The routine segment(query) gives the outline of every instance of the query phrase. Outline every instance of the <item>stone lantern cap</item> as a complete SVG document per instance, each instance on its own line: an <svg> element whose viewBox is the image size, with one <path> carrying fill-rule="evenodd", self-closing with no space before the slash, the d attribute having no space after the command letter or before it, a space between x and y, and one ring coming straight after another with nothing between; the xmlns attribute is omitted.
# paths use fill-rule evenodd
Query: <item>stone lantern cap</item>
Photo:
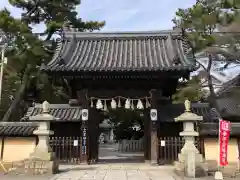
<svg viewBox="0 0 240 180"><path fill-rule="evenodd" d="M46 101L44 101L42 105L42 109L43 109L42 113L35 116L30 116L29 119L31 121L51 121L56 120L58 119L50 114L49 113L49 103Z"/></svg>
<svg viewBox="0 0 240 180"><path fill-rule="evenodd" d="M185 112L179 116L173 119L175 119L175 122L182 122L197 121L201 121L203 120L203 116L199 116L196 114L192 113L190 109L191 107L191 102L188 100L186 100L184 104L185 106Z"/></svg>

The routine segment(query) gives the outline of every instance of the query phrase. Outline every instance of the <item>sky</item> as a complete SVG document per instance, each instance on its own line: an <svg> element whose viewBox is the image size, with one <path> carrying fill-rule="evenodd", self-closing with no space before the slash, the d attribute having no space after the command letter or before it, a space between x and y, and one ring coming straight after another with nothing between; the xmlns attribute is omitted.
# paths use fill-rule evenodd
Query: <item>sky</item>
<svg viewBox="0 0 240 180"><path fill-rule="evenodd" d="M187 8L192 6L197 0L81 0L81 6L77 7L77 11L82 19L87 21L91 20L98 21L105 21L106 23L105 27L100 31L140 31L157 30L172 29L173 25L172 21L178 8ZM0 0L0 9L6 8L9 9L13 16L20 17L21 13L19 9L15 8L8 4L8 0ZM44 26L43 24L33 27L35 32L43 32ZM239 68L232 68L228 71L234 74L239 73Z"/></svg>
<svg viewBox="0 0 240 180"><path fill-rule="evenodd" d="M190 7L194 4L196 0L81 0L81 6L77 7L77 11L80 17L84 20L93 20L106 21L106 26L101 31L133 31L156 30L171 29L173 26L172 20L178 8L185 8ZM19 17L21 13L20 10L13 7L8 4L8 0L0 0L0 9L6 7L11 11L12 15ZM44 28L43 24L38 26L34 27L35 31L40 32Z"/></svg>

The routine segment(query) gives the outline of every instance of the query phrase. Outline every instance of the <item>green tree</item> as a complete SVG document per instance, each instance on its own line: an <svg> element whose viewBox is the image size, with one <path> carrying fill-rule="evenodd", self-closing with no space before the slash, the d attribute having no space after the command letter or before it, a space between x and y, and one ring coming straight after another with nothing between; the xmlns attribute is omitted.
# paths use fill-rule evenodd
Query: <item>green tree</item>
<svg viewBox="0 0 240 180"><path fill-rule="evenodd" d="M53 1L43 0L30 1L22 0L9 0L9 3L15 7L19 8L23 11L21 20L22 19L28 24L36 25L37 24L43 23L46 25L46 29L42 32L38 33L43 36L46 36L46 40L50 40L52 36L57 33L60 33L63 26L64 22L68 22L72 24L74 28L78 28L80 32L81 31L89 31L98 30L104 26L105 22L89 21L91 22L83 22L81 18L79 18L76 9L77 6L80 5L81 0L57 0Z"/></svg>
<svg viewBox="0 0 240 180"><path fill-rule="evenodd" d="M140 116L140 112L135 110L130 110L122 108L119 108L114 110L110 109L106 114L107 119L109 119L109 122L112 124L114 131L115 138L118 142L118 140L127 139L139 139L143 137L144 133L144 118ZM136 126L140 128L138 130L134 130L133 127Z"/></svg>
<svg viewBox="0 0 240 180"><path fill-rule="evenodd" d="M201 51L205 52L209 59L207 68L202 64L198 61L198 65L202 67L206 73L207 77L208 87L210 91L210 104L219 110L216 100L216 95L214 91L214 87L212 79L210 72L212 68L214 61L225 61L226 65L225 68L231 63L239 63L238 58L239 49L233 48L238 43L239 39L238 35L232 32L240 32L236 30L239 26L239 12L235 7L234 3L230 3L226 1L222 1L219 3L214 3L217 1L209 0L199 0L190 8L184 9L180 9L176 12L176 16L173 21L177 27L182 29L185 34L188 38L192 49L195 53ZM221 31L216 33L216 30ZM224 32L224 38L222 37Z"/></svg>
<svg viewBox="0 0 240 180"><path fill-rule="evenodd" d="M17 108L24 99L27 92L34 90L38 90L39 87L44 88L41 92L44 92L44 97L49 100L50 92L54 90L58 94L63 88L54 87L48 82L48 78L44 74L40 73L40 65L49 61L53 55L53 51L55 48L56 42L52 35L58 35L61 33L62 27L66 22L71 24L74 28L78 28L81 31L89 31L98 30L104 26L104 22L98 22L92 21L88 22L84 22L79 18L75 7L81 4L79 0L50 1L44 0L33 1L15 0L9 0L9 3L15 7L20 8L23 12L20 19L13 17L7 9L0 11L0 29L8 36L8 43L7 56L9 60L9 65L16 70L16 75L20 80L18 90L14 95L14 99L3 118L2 121L8 121L15 112ZM38 24L43 24L47 25L44 31L37 34L33 32L31 27Z"/></svg>
<svg viewBox="0 0 240 180"><path fill-rule="evenodd" d="M9 11L6 9L0 12L0 26L1 30L5 33L8 39L7 43L7 50L6 54L8 58L8 65L14 69L14 73L9 75L10 78L15 76L16 79L19 79L18 83L19 87L17 87L18 91L18 95L15 98L12 103L16 107L20 102L32 76L34 76L34 70L39 62L40 60L39 58L42 53L45 56L43 47L41 42L36 35L32 34L30 27L19 19L15 19L15 18L11 16ZM8 77L6 74L5 78ZM31 75L30 77L30 73L32 73ZM2 85L5 86L5 84Z"/></svg>
<svg viewBox="0 0 240 180"><path fill-rule="evenodd" d="M177 91L173 96L173 102L176 103L182 103L187 99L191 101L198 101L202 100L206 93L202 88L202 83L198 76L193 76L192 79L187 81L183 81L179 83L179 88L178 86Z"/></svg>

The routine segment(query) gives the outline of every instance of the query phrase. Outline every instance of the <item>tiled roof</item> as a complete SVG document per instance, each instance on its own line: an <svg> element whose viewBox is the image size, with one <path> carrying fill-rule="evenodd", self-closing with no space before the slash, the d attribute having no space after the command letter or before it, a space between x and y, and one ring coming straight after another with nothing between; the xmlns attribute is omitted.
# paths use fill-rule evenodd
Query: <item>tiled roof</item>
<svg viewBox="0 0 240 180"><path fill-rule="evenodd" d="M208 135L217 136L219 131L219 123L204 123L201 125L201 129L200 134L203 135ZM240 124L239 122L236 123L231 123L231 132L230 130L231 135L240 135L240 130L239 132Z"/></svg>
<svg viewBox="0 0 240 180"><path fill-rule="evenodd" d="M237 95L234 99L234 97L220 97L217 99L217 103L219 107L221 114L224 118L233 117L238 117L239 120L240 114L240 97L238 96L237 98Z"/></svg>
<svg viewBox="0 0 240 180"><path fill-rule="evenodd" d="M65 31L63 37L59 42L53 58L51 62L45 66L42 66L42 70L54 72L56 71L73 72L106 71L151 71L174 70L192 70L195 66L195 59L187 41L183 38L179 32L170 31L148 32L131 32L109 33L92 33L69 31Z"/></svg>
<svg viewBox="0 0 240 180"><path fill-rule="evenodd" d="M37 129L38 126L37 123L27 122L0 122L0 136L33 136L33 131Z"/></svg>
<svg viewBox="0 0 240 180"><path fill-rule="evenodd" d="M219 96L220 96L231 89L232 88L238 87L239 89L240 85L240 74L238 74L238 75L229 81L223 84L221 88L215 93Z"/></svg>
<svg viewBox="0 0 240 180"><path fill-rule="evenodd" d="M81 112L82 108L78 106L71 106L67 104L49 104L49 113L53 116L57 118L57 120L62 121L80 121L81 119ZM30 116L34 116L38 114L42 113L42 104L35 104L35 106L34 107L30 107L25 115L21 120L24 121L28 121Z"/></svg>

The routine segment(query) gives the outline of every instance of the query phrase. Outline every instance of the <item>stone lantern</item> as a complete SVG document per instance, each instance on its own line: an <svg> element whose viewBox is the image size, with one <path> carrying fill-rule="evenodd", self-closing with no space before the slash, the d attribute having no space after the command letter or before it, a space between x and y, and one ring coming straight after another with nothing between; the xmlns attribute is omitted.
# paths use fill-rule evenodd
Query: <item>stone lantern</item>
<svg viewBox="0 0 240 180"><path fill-rule="evenodd" d="M50 130L50 122L55 120L57 119L53 116L49 114L49 103L46 101L44 101L42 105L42 109L43 109L42 113L35 116L31 116L29 120L39 122L39 127L33 133L38 136L38 143L36 147L35 148L34 152L30 154L30 159L37 162L42 163L44 162L46 170L49 171L53 171L49 173L55 173L53 172L58 171L58 165L49 143L49 136L54 134L54 132Z"/></svg>
<svg viewBox="0 0 240 180"><path fill-rule="evenodd" d="M179 172L183 172L185 176L192 177L204 175L206 175L206 166L204 162L203 163L203 158L202 154L200 154L198 150L195 146L195 137L199 136L199 133L195 131L194 126L195 123L203 120L203 117L195 114L191 112L190 107L191 109L191 104L189 100L186 100L184 104L185 104L185 112L179 116L175 118L175 122L182 122L183 124L183 130L179 135L183 137L185 141L180 153L178 156L178 160L175 164L175 169Z"/></svg>

